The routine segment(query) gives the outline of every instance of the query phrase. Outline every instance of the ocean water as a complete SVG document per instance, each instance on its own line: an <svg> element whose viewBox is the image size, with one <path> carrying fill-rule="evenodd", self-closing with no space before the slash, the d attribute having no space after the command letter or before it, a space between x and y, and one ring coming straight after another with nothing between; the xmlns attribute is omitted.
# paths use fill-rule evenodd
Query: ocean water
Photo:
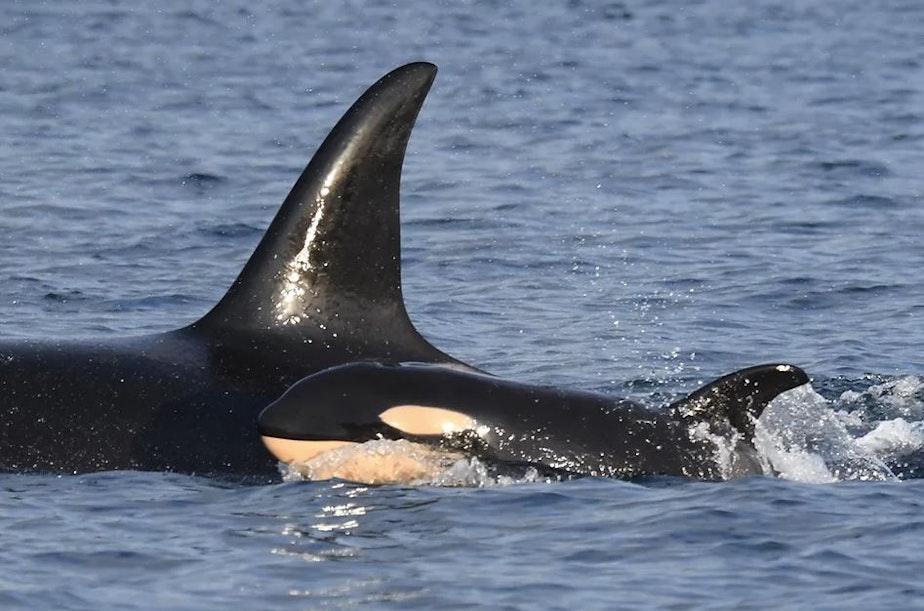
<svg viewBox="0 0 924 611"><path fill-rule="evenodd" d="M505 377L629 396L657 406L733 369L761 362L790 361L811 373L813 384L774 403L761 423L758 448L777 475L724 482L491 479L473 463L460 465L463 484L367 487L339 482L305 482L281 472L278 484L256 486L166 473L0 475L0 604L5 608L464 608L862 608L919 606L924 454L924 205L924 5L910 0L740 4L720 2L410 2L274 3L185 1L142 5L93 0L82 3L4 3L0 14L0 335L13 338L111 336L162 331L189 323L209 309L233 280L315 147L359 92L387 71L408 61L431 60L441 68L410 143L403 184L404 291L411 316L423 334L444 351Z"/></svg>

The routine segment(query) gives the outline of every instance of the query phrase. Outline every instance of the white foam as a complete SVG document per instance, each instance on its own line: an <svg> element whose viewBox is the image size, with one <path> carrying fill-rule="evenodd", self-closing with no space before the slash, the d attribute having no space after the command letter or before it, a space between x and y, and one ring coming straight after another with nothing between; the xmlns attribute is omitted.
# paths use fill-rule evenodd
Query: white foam
<svg viewBox="0 0 924 611"><path fill-rule="evenodd" d="M861 412L857 411L849 412L845 410L837 410L833 412L835 417L846 427L850 427L859 428L865 426L865 423L861 415Z"/></svg>
<svg viewBox="0 0 924 611"><path fill-rule="evenodd" d="M909 422L902 418L898 418L891 420L879 422L876 428L857 440L859 445L880 456L895 458L910 454L924 447L924 422Z"/></svg>
<svg viewBox="0 0 924 611"><path fill-rule="evenodd" d="M879 384L871 385L864 392L846 391L840 395L839 403L860 404L870 399L876 403L878 409L886 411L897 417L915 420L924 419L924 379L917 376L903 376Z"/></svg>
<svg viewBox="0 0 924 611"><path fill-rule="evenodd" d="M849 480L894 480L895 476L872 449L857 442L848 432L843 422L830 408L828 402L807 384L782 394L772 401L756 424L754 444L766 465L782 477L799 481L818 483Z"/></svg>
<svg viewBox="0 0 924 611"><path fill-rule="evenodd" d="M766 458L773 471L781 478L796 481L808 483L830 483L838 481L821 456L806 451L794 450L786 450L772 443L764 443L760 450L762 457ZM755 445L760 442L755 437Z"/></svg>
<svg viewBox="0 0 924 611"><path fill-rule="evenodd" d="M920 378L916 376L905 376L877 385L872 386L866 391L875 396L891 396L899 400L907 400L912 398L924 389L924 381Z"/></svg>

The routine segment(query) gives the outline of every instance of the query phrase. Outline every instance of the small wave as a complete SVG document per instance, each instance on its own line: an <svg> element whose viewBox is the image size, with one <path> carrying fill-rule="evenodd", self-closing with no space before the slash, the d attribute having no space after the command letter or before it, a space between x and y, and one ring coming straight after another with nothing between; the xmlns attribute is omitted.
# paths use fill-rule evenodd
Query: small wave
<svg viewBox="0 0 924 611"><path fill-rule="evenodd" d="M128 311L132 312L141 311L157 311L175 306L184 306L192 302L193 297L187 294L177 293L172 294L146 295L135 298L125 298L106 300L103 311L112 312L121 312Z"/></svg>
<svg viewBox="0 0 924 611"><path fill-rule="evenodd" d="M56 291L51 291L45 294L43 298L46 300L57 303L64 304L73 301L79 301L88 299L88 297L78 290L67 290L62 292Z"/></svg>
<svg viewBox="0 0 924 611"><path fill-rule="evenodd" d="M886 165L876 162L859 160L847 159L846 160L822 161L812 165L825 173L829 173L849 178L857 175L873 177L887 177L892 174Z"/></svg>
<svg viewBox="0 0 924 611"><path fill-rule="evenodd" d="M226 181L226 177L208 173L193 172L187 174L181 178L181 185L200 194L206 193Z"/></svg>
<svg viewBox="0 0 924 611"><path fill-rule="evenodd" d="M830 206L834 206L843 208L870 209L876 210L884 208L894 208L898 207L898 201L887 197L871 195L861 195L833 200L829 200L826 204Z"/></svg>
<svg viewBox="0 0 924 611"><path fill-rule="evenodd" d="M226 223L200 224L195 230L206 236L211 237L216 236L226 238L249 237L255 235L263 236L264 228L255 226L244 222L238 222L234 223Z"/></svg>
<svg viewBox="0 0 924 611"><path fill-rule="evenodd" d="M198 185L209 184L215 184L223 182L225 178L217 175L206 173L193 172L185 175L182 180L183 184L194 184Z"/></svg>
<svg viewBox="0 0 924 611"><path fill-rule="evenodd" d="M841 393L838 403L850 407L860 406L866 412L870 412L870 416L881 420L885 420L898 417L915 420L924 420L924 380L917 376L903 376L872 385L863 391L847 390Z"/></svg>

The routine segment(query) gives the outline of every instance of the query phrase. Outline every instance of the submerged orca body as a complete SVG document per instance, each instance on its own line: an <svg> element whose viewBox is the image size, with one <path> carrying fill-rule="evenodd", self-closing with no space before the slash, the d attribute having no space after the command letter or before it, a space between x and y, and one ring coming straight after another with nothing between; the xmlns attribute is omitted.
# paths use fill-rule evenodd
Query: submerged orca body
<svg viewBox="0 0 924 611"><path fill-rule="evenodd" d="M399 185L406 143L437 69L421 62L393 71L365 92L330 133L288 195L256 250L223 299L205 317L189 326L166 334L97 341L21 341L0 343L0 471L81 472L117 469L164 470L209 474L273 474L277 463L261 445L255 423L261 410L299 379L332 366L363 359L410 360L437 363L456 362L423 340L408 318L401 293Z"/></svg>
<svg viewBox="0 0 924 611"><path fill-rule="evenodd" d="M485 374L439 365L415 364L392 365L364 362L334 367L301 380L259 416L259 429L267 445L283 462L307 462L331 447L380 439L405 439L509 464L526 464L555 472L624 478L652 475L677 475L709 479L763 473L751 444L754 423L768 403L779 394L810 381L800 368L782 364L762 365L739 371L718 379L665 409L651 410L631 401L593 393L514 383Z"/></svg>

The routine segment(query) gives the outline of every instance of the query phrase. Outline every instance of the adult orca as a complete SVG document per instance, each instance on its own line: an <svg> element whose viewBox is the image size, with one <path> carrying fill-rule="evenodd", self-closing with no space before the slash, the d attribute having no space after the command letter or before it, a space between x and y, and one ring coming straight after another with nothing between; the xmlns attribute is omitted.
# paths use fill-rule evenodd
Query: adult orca
<svg viewBox="0 0 924 611"><path fill-rule="evenodd" d="M401 293L399 186L405 150L414 123L437 70L432 64L414 63L391 72L366 91L335 126L295 184L253 254L225 296L207 315L190 325L164 334L93 341L21 341L0 343L0 470L23 472L82 472L119 469L168 470L192 474L276 474L277 463L262 446L254 424L260 411L299 379L329 367L358 360L405 360L438 363L457 362L422 339L408 318Z"/></svg>
<svg viewBox="0 0 924 611"><path fill-rule="evenodd" d="M630 479L650 475L679 475L707 480L763 473L752 444L755 422L769 402L781 393L809 382L803 370L789 364L773 364L750 367L717 379L664 409L650 409L632 401L593 393L517 383L447 365L361 362L331 368L301 380L261 413L258 426L268 448L285 463L306 463L343 446L379 439L407 439L451 452L471 454L499 463L537 466L546 471Z"/></svg>

